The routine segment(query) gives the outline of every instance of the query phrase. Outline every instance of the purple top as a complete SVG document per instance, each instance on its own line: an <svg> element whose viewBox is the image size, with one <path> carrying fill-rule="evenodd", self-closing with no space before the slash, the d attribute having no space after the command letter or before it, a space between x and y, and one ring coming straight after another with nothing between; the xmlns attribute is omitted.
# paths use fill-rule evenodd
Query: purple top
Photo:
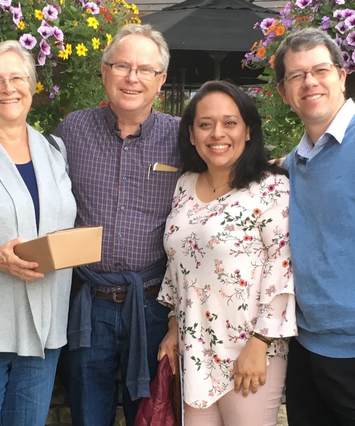
<svg viewBox="0 0 355 426"><path fill-rule="evenodd" d="M180 162L177 145L177 138L179 119L159 112L154 112L141 124L139 133L121 140L116 125L116 117L109 107L78 111L69 114L59 126L56 133L63 138L67 150L69 166L69 174L72 180L73 190L78 206L76 225L104 225L102 262L91 265L90 269L101 272L140 271L155 263L164 256L163 235L166 218L170 211L172 198L179 172L160 172L152 171L148 173L150 164L157 162L179 167Z"/></svg>

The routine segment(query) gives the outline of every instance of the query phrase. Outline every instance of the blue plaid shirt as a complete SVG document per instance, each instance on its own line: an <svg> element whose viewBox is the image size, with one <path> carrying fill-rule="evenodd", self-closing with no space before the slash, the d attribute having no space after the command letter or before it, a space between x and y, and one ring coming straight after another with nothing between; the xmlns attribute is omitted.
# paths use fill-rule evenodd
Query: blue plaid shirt
<svg viewBox="0 0 355 426"><path fill-rule="evenodd" d="M69 114L59 126L56 133L63 138L67 150L70 176L72 180L73 190L78 206L76 225L104 225L102 262L90 265L90 269L101 272L141 271L164 257L163 235L166 218L170 211L172 198L179 172L165 172L149 171L149 165L157 162L179 167L180 162L177 145L179 119L159 112L153 112L141 125L138 133L121 140L116 124L117 118L109 107L77 111Z"/></svg>

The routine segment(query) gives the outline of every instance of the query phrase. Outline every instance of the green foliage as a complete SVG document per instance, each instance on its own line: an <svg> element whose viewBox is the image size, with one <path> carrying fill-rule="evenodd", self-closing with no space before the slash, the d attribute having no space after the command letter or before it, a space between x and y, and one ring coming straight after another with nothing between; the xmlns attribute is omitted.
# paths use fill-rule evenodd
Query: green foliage
<svg viewBox="0 0 355 426"><path fill-rule="evenodd" d="M244 65L254 69L260 69L262 73L261 78L266 83L261 87L250 89L249 93L255 97L259 111L263 119L263 126L266 145L270 151L272 157L280 157L291 150L298 143L303 131L302 124L296 115L282 101L276 90L276 83L273 68L274 53L281 42L291 31L312 26L318 27L327 32L335 39L343 53L344 66L348 73L355 72L355 55L354 50L355 38L354 24L355 10L349 8L353 1L341 0L291 0L286 3L278 18L266 18L257 25L263 33L263 39L255 43L245 56Z"/></svg>
<svg viewBox="0 0 355 426"><path fill-rule="evenodd" d="M32 110L29 116L29 121L41 130L48 131L52 130L56 125L68 112L78 109L96 106L104 99L100 73L100 63L103 49L107 46L118 29L126 22L139 22L137 7L123 0L96 0L92 1L76 0L25 0L13 2L9 0L0 0L0 41L11 40L17 40L34 55L38 77Z"/></svg>

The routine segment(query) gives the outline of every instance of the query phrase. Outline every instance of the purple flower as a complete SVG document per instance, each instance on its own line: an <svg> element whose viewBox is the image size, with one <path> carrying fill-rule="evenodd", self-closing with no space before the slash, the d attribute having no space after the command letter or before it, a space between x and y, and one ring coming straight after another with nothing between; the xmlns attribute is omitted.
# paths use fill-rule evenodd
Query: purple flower
<svg viewBox="0 0 355 426"><path fill-rule="evenodd" d="M338 9L340 10L336 10L333 14L333 16L337 18L346 19L346 18L351 16L355 14L355 10L351 9Z"/></svg>
<svg viewBox="0 0 355 426"><path fill-rule="evenodd" d="M287 2L282 10L281 9L280 15L284 17L288 17L291 14L292 10L292 4L291 2Z"/></svg>
<svg viewBox="0 0 355 426"><path fill-rule="evenodd" d="M41 53L45 55L45 56L49 56L51 52L51 48L50 46L45 39L42 39L39 44Z"/></svg>
<svg viewBox="0 0 355 426"><path fill-rule="evenodd" d="M247 64L252 63L255 59L255 55L251 52L247 52L244 57L245 57L245 59L247 63Z"/></svg>
<svg viewBox="0 0 355 426"><path fill-rule="evenodd" d="M58 85L54 85L51 90L49 96L50 99L53 99L59 94L60 88Z"/></svg>
<svg viewBox="0 0 355 426"><path fill-rule="evenodd" d="M274 24L275 20L274 18L267 18L263 20L262 20L260 24L260 27L263 33L266 35L270 27Z"/></svg>
<svg viewBox="0 0 355 426"><path fill-rule="evenodd" d="M0 0L0 7L4 9L7 8L9 8L11 5L12 0Z"/></svg>
<svg viewBox="0 0 355 426"><path fill-rule="evenodd" d="M96 15L100 13L100 10L97 4L93 2L88 2L85 4L85 8L86 10L90 9L91 13L94 15Z"/></svg>
<svg viewBox="0 0 355 426"><path fill-rule="evenodd" d="M352 54L352 60L355 65L355 49Z"/></svg>
<svg viewBox="0 0 355 426"><path fill-rule="evenodd" d="M290 18L285 17L281 19L281 22L285 27L287 29L291 28L293 24L293 20Z"/></svg>
<svg viewBox="0 0 355 426"><path fill-rule="evenodd" d="M349 46L355 46L355 31L353 31L349 33L346 38L346 41Z"/></svg>
<svg viewBox="0 0 355 426"><path fill-rule="evenodd" d="M38 64L41 66L44 66L46 61L46 55L42 52L40 51L37 57Z"/></svg>
<svg viewBox="0 0 355 426"><path fill-rule="evenodd" d="M321 21L321 28L322 30L326 30L329 29L329 28L331 24L330 18L327 16L323 16L323 17Z"/></svg>
<svg viewBox="0 0 355 426"><path fill-rule="evenodd" d="M344 43L344 39L337 34L336 33L335 40L336 42L339 47L343 47L342 46Z"/></svg>
<svg viewBox="0 0 355 426"><path fill-rule="evenodd" d="M29 33L25 33L27 34L23 34L19 39L20 44L25 48L29 50L33 49L36 46L37 42L36 38Z"/></svg>
<svg viewBox="0 0 355 426"><path fill-rule="evenodd" d="M18 25L19 23L23 17L22 10L21 11L21 6L19 3L17 8L12 6L11 5L10 10L12 14L12 18L15 25Z"/></svg>
<svg viewBox="0 0 355 426"><path fill-rule="evenodd" d="M276 37L274 33L271 33L267 35L262 44L263 44L264 47L268 47L272 42L275 38Z"/></svg>
<svg viewBox="0 0 355 426"><path fill-rule="evenodd" d="M348 29L352 29L355 25L355 14L354 14L350 16L345 19L344 22L346 26Z"/></svg>
<svg viewBox="0 0 355 426"><path fill-rule="evenodd" d="M49 26L45 21L42 21L42 23L40 27L39 27L37 31L39 32L44 39L46 39L51 36L53 35L53 27Z"/></svg>
<svg viewBox="0 0 355 426"><path fill-rule="evenodd" d="M347 29L345 24L344 21L342 21L338 23L335 27L337 31L341 34L344 34L345 33Z"/></svg>
<svg viewBox="0 0 355 426"><path fill-rule="evenodd" d="M56 27L53 27L53 35L57 41L62 41L64 40L64 36L63 32L60 28Z"/></svg>
<svg viewBox="0 0 355 426"><path fill-rule="evenodd" d="M339 5L341 5L345 4L345 0L335 0L335 3Z"/></svg>
<svg viewBox="0 0 355 426"><path fill-rule="evenodd" d="M58 15L58 11L55 7L51 5L48 5L44 7L42 11L45 19L49 21L53 21L57 19Z"/></svg>
<svg viewBox="0 0 355 426"><path fill-rule="evenodd" d="M304 9L309 6L312 5L312 0L297 0L295 4L301 9Z"/></svg>
<svg viewBox="0 0 355 426"><path fill-rule="evenodd" d="M342 53L342 55L344 63L348 63L350 59L350 56L348 52L344 51L340 52Z"/></svg>

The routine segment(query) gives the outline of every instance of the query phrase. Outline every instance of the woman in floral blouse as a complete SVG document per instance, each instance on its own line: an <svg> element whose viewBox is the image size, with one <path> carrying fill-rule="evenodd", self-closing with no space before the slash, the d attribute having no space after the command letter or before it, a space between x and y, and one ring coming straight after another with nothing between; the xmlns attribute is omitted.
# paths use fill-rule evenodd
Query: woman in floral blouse
<svg viewBox="0 0 355 426"><path fill-rule="evenodd" d="M288 229L288 206L289 184L283 170L267 162L262 141L261 120L252 100L238 88L227 82L214 81L204 84L185 110L180 127L179 140L184 172L177 184L171 213L167 220L164 241L169 263L159 296L159 301L172 307L168 332L161 344L159 359L166 353L174 370L174 352L177 347L181 356L185 426L275 426L285 378L287 347L285 338L296 334L294 293L290 260Z"/></svg>

